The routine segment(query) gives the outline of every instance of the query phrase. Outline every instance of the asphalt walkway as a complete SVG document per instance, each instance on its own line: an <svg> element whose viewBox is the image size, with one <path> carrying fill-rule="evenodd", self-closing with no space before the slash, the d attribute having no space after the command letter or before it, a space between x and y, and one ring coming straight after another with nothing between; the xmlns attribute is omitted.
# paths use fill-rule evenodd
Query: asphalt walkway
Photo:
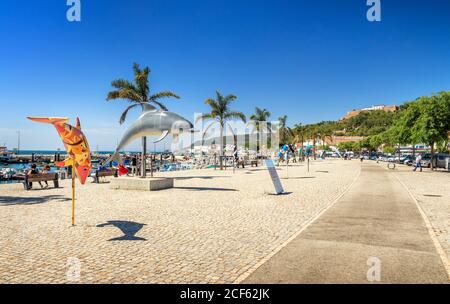
<svg viewBox="0 0 450 304"><path fill-rule="evenodd" d="M402 283L450 283L447 274L416 205L405 189L390 172L370 162L363 162L360 177L346 194L335 204L291 242L249 276L242 283Z"/></svg>

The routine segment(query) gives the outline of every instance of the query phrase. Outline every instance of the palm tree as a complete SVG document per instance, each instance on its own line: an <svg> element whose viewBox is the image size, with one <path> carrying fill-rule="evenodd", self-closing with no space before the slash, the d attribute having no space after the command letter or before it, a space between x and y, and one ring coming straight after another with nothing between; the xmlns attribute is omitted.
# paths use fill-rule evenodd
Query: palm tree
<svg viewBox="0 0 450 304"><path fill-rule="evenodd" d="M304 159L304 139L306 127L300 123L294 126L293 133L294 138L293 139L293 144L295 144L299 142L300 140L301 144L301 156L302 162Z"/></svg>
<svg viewBox="0 0 450 304"><path fill-rule="evenodd" d="M330 139L331 142L333 136L333 132L331 128L329 126L325 125L320 125L318 128L318 135L322 143L322 146L325 147L325 143L326 139Z"/></svg>
<svg viewBox="0 0 450 304"><path fill-rule="evenodd" d="M289 140L293 135L293 133L291 129L286 125L287 121L287 115L284 115L278 118L279 124L280 143L282 144L286 144L290 141Z"/></svg>
<svg viewBox="0 0 450 304"><path fill-rule="evenodd" d="M250 119L252 124L254 125L257 133L257 153L259 153L260 149L260 132L262 131L261 127L261 122L267 122L267 119L270 117L271 113L265 109L261 109L257 107L255 109L255 113L251 115ZM268 123L266 126L267 131L271 132L271 129Z"/></svg>
<svg viewBox="0 0 450 304"><path fill-rule="evenodd" d="M224 130L228 120L238 119L246 123L246 116L241 112L234 111L230 109L230 104L238 98L232 94L224 96L218 91L216 91L216 99L209 98L204 102L211 107L211 112L202 114L201 116L197 117L197 121L201 119L210 119L214 121L206 127L203 136L205 135L208 130L213 124L218 123L220 128L220 169L223 170L223 163L222 161L224 144L223 141Z"/></svg>
<svg viewBox="0 0 450 304"><path fill-rule="evenodd" d="M313 142L314 155L313 156L315 160L316 158L316 142L319 135L319 133L317 125L306 125L304 129L305 138L309 140L312 140Z"/></svg>
<svg viewBox="0 0 450 304"><path fill-rule="evenodd" d="M107 101L119 99L125 99L131 103L122 114L118 123L123 124L126 119L128 112L132 109L139 106L141 107L143 112L147 104L153 104L166 111L167 111L167 107L158 100L163 98L172 97L179 99L180 97L174 93L169 91L164 91L150 95L150 87L148 78L151 72L148 66L143 69L140 68L139 64L135 63L133 64L134 78L134 82L122 79L117 79L111 82L111 86L115 88L115 90L109 92L107 96ZM146 139L145 135L142 139L142 153L141 176L146 177Z"/></svg>

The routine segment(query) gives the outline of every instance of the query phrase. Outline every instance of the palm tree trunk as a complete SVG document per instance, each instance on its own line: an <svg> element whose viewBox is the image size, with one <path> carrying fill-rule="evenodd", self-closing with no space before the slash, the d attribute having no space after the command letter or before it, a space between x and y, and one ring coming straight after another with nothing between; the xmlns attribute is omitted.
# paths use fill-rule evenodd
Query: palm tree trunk
<svg viewBox="0 0 450 304"><path fill-rule="evenodd" d="M303 162L304 160L304 137L302 132L301 141L302 141L301 144L301 156Z"/></svg>
<svg viewBox="0 0 450 304"><path fill-rule="evenodd" d="M315 161L316 159L316 137L314 136L313 144L314 148L314 155L313 156Z"/></svg>
<svg viewBox="0 0 450 304"><path fill-rule="evenodd" d="M257 130L257 141L256 145L257 155L258 156L260 148L260 130L258 125Z"/></svg>
<svg viewBox="0 0 450 304"><path fill-rule="evenodd" d="M223 170L223 132L224 126L222 122L220 125L220 170Z"/></svg>
<svg viewBox="0 0 450 304"><path fill-rule="evenodd" d="M147 145L146 140L146 136L142 137L142 152L141 169L141 177L146 177L146 151Z"/></svg>

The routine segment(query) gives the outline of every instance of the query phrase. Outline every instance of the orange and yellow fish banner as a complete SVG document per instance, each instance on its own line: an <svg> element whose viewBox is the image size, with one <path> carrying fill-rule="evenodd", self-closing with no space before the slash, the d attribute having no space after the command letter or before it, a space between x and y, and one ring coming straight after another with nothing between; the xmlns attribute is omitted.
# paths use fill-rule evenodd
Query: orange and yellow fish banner
<svg viewBox="0 0 450 304"><path fill-rule="evenodd" d="M82 185L86 183L85 182L90 173L92 167L91 160L91 154L87 139L81 130L79 118L76 119L76 126L69 125L69 118L53 117L26 117L29 119L36 122L51 124L55 127L65 147L68 156L64 161L56 163L56 166L61 167L65 167L72 166L72 225L74 225L75 187L75 174Z"/></svg>

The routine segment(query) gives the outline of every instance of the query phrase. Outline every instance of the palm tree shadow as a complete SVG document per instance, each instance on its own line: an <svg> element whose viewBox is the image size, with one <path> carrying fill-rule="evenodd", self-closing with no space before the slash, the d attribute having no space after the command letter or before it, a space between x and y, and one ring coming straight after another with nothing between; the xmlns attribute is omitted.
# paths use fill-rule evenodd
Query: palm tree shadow
<svg viewBox="0 0 450 304"><path fill-rule="evenodd" d="M53 201L63 202L68 201L71 199L65 197L62 195L44 195L46 196L26 197L2 196L0 196L0 206L19 205L28 205L41 204Z"/></svg>
<svg viewBox="0 0 450 304"><path fill-rule="evenodd" d="M115 220L113 221L108 221L105 223L97 225L96 227L114 226L115 227L121 230L121 232L125 235L111 239L107 240L109 241L146 241L147 239L140 237L134 236L147 224L136 223L138 222L124 221Z"/></svg>

